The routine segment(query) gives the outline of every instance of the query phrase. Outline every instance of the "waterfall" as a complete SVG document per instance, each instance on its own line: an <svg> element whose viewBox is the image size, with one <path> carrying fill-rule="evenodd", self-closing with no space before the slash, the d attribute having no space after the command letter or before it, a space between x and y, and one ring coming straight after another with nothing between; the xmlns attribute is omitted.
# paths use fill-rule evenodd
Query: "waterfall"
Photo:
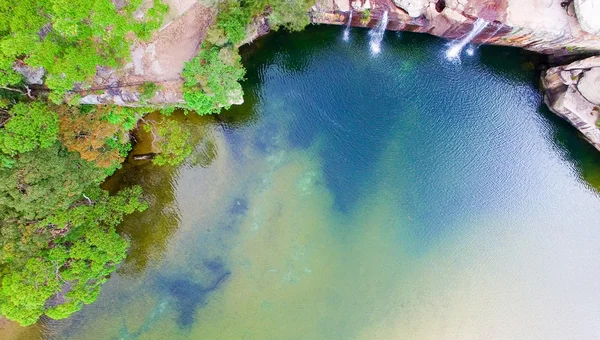
<svg viewBox="0 0 600 340"><path fill-rule="evenodd" d="M491 39L496 36L496 35L499 31L501 27L502 26L497 26L497 27L491 35L489 35L484 39L483 40L480 45L474 46L473 44L469 44L469 45L465 51L468 56L472 56L475 54L475 50L481 45L486 43Z"/></svg>
<svg viewBox="0 0 600 340"><path fill-rule="evenodd" d="M353 12L354 11L350 10L349 17L348 21L347 22L346 27L343 33L343 39L344 41L348 41L349 39L350 27L351 27Z"/></svg>
<svg viewBox="0 0 600 340"><path fill-rule="evenodd" d="M372 29L369 33L370 37L370 46L372 54L376 54L380 53L381 47L381 42L388 24L388 11L386 10L383 15L381 20L377 26Z"/></svg>
<svg viewBox="0 0 600 340"><path fill-rule="evenodd" d="M474 23L472 30L465 36L457 42L452 42L446 52L446 56L448 60L455 60L460 61L460 55L465 46L471 42L475 38L486 28L489 23L482 19L477 19Z"/></svg>

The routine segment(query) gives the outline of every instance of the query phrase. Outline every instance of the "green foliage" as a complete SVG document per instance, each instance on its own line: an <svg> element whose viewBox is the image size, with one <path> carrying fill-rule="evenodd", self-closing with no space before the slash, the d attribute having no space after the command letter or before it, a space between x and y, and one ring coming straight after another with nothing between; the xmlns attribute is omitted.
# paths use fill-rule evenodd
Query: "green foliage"
<svg viewBox="0 0 600 340"><path fill-rule="evenodd" d="M186 63L183 72L185 83L183 90L183 96L189 109L196 111L199 115L217 113L223 108L229 108L233 102L243 94L239 81L243 78L245 71L242 66L236 46L246 38L247 28L254 16L268 14L270 26L276 28L283 27L291 31L301 30L310 23L308 12L314 1L310 0L261 0L243 1L227 0L220 5L216 23L208 31L198 56Z"/></svg>
<svg viewBox="0 0 600 340"><path fill-rule="evenodd" d="M154 6L147 11L143 21L138 21L133 18L133 14L142 3L138 0L130 2L119 12L111 0L20 0L0 2L0 86L15 85L21 81L21 76L12 69L13 62L20 60L32 67L43 67L47 72L45 84L54 91L49 97L56 102L62 102L63 94L72 89L74 83L85 83L95 74L97 66L116 67L129 57L129 46L135 36L145 39L150 37L150 33L161 25L163 15L168 8L158 0L154 0Z"/></svg>
<svg viewBox="0 0 600 340"><path fill-rule="evenodd" d="M235 49L230 46L221 48L214 46L210 46L203 44L198 56L186 63L183 72L183 76L185 80L184 90L183 96L189 108L201 115L219 112L221 108L229 108L233 99L243 93L239 81L243 78L245 71L241 64L241 58Z"/></svg>
<svg viewBox="0 0 600 340"><path fill-rule="evenodd" d="M217 26L224 31L226 36L231 43L237 44L243 41L246 37L246 30L252 17L252 12L242 7L239 2L230 0L221 4L218 16L216 20Z"/></svg>
<svg viewBox="0 0 600 340"><path fill-rule="evenodd" d="M310 8L314 3L314 1L304 0L291 0L287 1L281 0L274 0L269 2L271 10L269 17L269 23L276 28L282 27L290 31L302 31L310 22L310 18L308 14Z"/></svg>
<svg viewBox="0 0 600 340"><path fill-rule="evenodd" d="M371 11L368 9L364 10L366 11L361 12L360 21L363 25L365 25L369 23L371 19Z"/></svg>
<svg viewBox="0 0 600 340"><path fill-rule="evenodd" d="M146 124L144 127L146 131L152 131L154 136L160 145L160 153L153 159L153 163L160 166L165 165L175 166L181 163L190 155L193 150L190 141L191 136L190 131L183 128L181 123L173 120L166 120L156 126L152 124Z"/></svg>
<svg viewBox="0 0 600 340"><path fill-rule="evenodd" d="M130 144L114 137L115 132L135 125L137 118L134 109L112 108L98 111L96 107L82 106L76 112L63 107L51 108L40 102L27 103L21 102L2 112L2 127L0 131L0 161L12 168L0 168L0 278L0 314L25 325L33 323L44 313L52 318L63 318L80 309L82 305L93 301L106 277L124 257L127 244L114 230L123 215L143 206L138 199L139 189L130 192L124 191L111 198L97 187L109 172L92 162L85 161L75 152L68 152L57 140L59 134L63 142L67 142L65 128L73 132L73 143L65 143L84 155L91 155L96 140L108 149L102 155L110 155L112 150L121 157L129 151ZM98 120L89 120L97 112Z"/></svg>
<svg viewBox="0 0 600 340"><path fill-rule="evenodd" d="M109 107L109 108L103 116L103 119L113 124L118 125L122 127L127 131L131 130L136 126L137 122L144 114L152 111L152 108L135 108L125 107L113 105Z"/></svg>
<svg viewBox="0 0 600 340"><path fill-rule="evenodd" d="M73 106L62 106L55 108L59 115L59 139L66 146L68 150L77 152L82 159L95 163L95 166L106 169L106 174L112 174L120 165L126 156L126 152L131 148L128 131L136 124L139 117L135 109L124 109L111 106L82 105L77 107Z"/></svg>
<svg viewBox="0 0 600 340"><path fill-rule="evenodd" d="M56 113L50 111L47 106L39 102L30 104L20 103L13 106L9 112L10 116L4 126L0 131L0 151L6 155L13 156L20 152L25 152L33 150L40 147L45 148L51 145L56 141L58 132L58 118Z"/></svg>
<svg viewBox="0 0 600 340"><path fill-rule="evenodd" d="M154 97L159 87L153 82L144 82L139 88L140 94L139 101L143 104L147 103L148 101Z"/></svg>
<svg viewBox="0 0 600 340"><path fill-rule="evenodd" d="M125 256L129 243L114 231L124 215L146 207L140 200L141 188L126 189L112 196L99 188L100 183L118 167L131 148L128 132L149 109L128 108L113 106L55 106L39 101L32 102L20 92L22 77L12 66L43 67L46 71L44 82L50 91L49 100L62 104L66 93L75 88L86 89L99 66L118 67L130 57L130 44L137 39L148 39L160 25L167 8L160 0L152 0L149 5L143 0L129 0L118 10L113 0L20 0L16 1L0 1L0 315L25 325L33 324L42 314L57 319L64 318L96 299L103 283ZM190 154L180 139L190 135L174 130L174 143L165 142L165 162L172 162L177 152ZM150 100L157 90L155 84L143 84L142 102ZM74 93L70 104L76 105L81 97ZM143 19L133 18L135 14L143 13Z"/></svg>
<svg viewBox="0 0 600 340"><path fill-rule="evenodd" d="M294 31L302 30L307 25L310 23L309 12L310 7L314 5L315 1L313 0L252 0L243 2L243 7L254 16L268 13L269 24L273 28L277 29L283 27L289 30Z"/></svg>
<svg viewBox="0 0 600 340"><path fill-rule="evenodd" d="M85 304L92 303L97 297L101 286L120 261L125 257L128 243L117 234L115 228L122 219L125 214L143 210L148 206L140 200L141 190L138 186L121 191L111 198L106 191L91 188L86 198L68 209L59 211L43 220L36 223L38 230L55 232L59 235L65 231L66 236L54 238L52 242L28 259L24 266L7 270L6 263L2 263L3 278L0 284L0 313L24 325L32 324L43 314L56 319L64 318L77 311Z"/></svg>
<svg viewBox="0 0 600 340"><path fill-rule="evenodd" d="M160 112L162 115L169 116L177 109L177 107L173 105L168 105L170 106L165 106L160 109Z"/></svg>
<svg viewBox="0 0 600 340"><path fill-rule="evenodd" d="M94 164L80 159L77 153L67 152L64 147L57 144L50 147L20 154L16 157L12 169L0 169L0 221L11 223L17 221L35 220L46 216L54 211L67 208L78 198L86 187L99 184L105 177L103 169L96 168Z"/></svg>

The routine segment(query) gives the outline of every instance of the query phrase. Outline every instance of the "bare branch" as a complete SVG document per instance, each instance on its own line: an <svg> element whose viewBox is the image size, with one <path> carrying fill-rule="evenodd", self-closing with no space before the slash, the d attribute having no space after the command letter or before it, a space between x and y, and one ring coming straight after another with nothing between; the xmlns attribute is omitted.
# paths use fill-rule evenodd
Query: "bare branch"
<svg viewBox="0 0 600 340"><path fill-rule="evenodd" d="M93 201L87 196L83 193L82 192L83 197L88 200L89 205L92 205L93 203Z"/></svg>
<svg viewBox="0 0 600 340"><path fill-rule="evenodd" d="M22 94L26 95L24 94L26 93L21 90L17 89L4 86L0 86L0 89L4 89L9 91L16 92Z"/></svg>

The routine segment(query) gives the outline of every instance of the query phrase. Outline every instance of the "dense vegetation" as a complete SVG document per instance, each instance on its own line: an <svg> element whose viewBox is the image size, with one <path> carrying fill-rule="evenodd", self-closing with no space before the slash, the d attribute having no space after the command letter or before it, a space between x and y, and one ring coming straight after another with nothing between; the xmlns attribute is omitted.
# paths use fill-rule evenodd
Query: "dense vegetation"
<svg viewBox="0 0 600 340"><path fill-rule="evenodd" d="M167 8L160 0L142 4L143 0L116 2L109 0L20 0L0 2L0 315L25 325L33 324L43 315L56 319L64 318L95 300L102 285L126 255L129 243L115 231L124 215L146 208L140 187L130 187L110 196L99 185L118 168L131 149L130 132L143 120L145 129L160 147L152 162L158 165L177 165L193 152L189 142L190 132L167 118L152 122L143 118L151 109L82 105L75 100L65 104L65 95L90 88L98 66L118 68L128 60L131 43L149 38L160 25ZM185 108L201 114L217 113L241 97L242 89L239 83L245 74L237 48L255 27L258 17L267 17L271 26L297 30L308 24L307 12L311 4L308 0L259 0L243 2L227 1L220 4L216 22L209 30L197 56L187 63L183 72ZM159 89L153 82L140 86L140 102L147 103ZM175 107L161 110L168 116Z"/></svg>
<svg viewBox="0 0 600 340"><path fill-rule="evenodd" d="M218 112L223 108L229 108L243 93L239 82L245 74L238 51L238 46L256 27L255 19L261 16L266 16L271 27L275 29L282 27L291 30L300 30L310 23L307 13L314 2L309 0L258 0L241 2L230 0L226 0L220 4L216 24L211 27L207 33L198 55L186 64L183 74L185 80L184 91L184 98L189 108L200 114L208 114Z"/></svg>
<svg viewBox="0 0 600 340"><path fill-rule="evenodd" d="M141 20L133 20L133 13L141 6L141 0L130 1L120 10L109 0L25 0L0 2L0 314L24 325L34 323L42 314L57 319L66 317L95 300L101 285L126 255L129 242L117 234L115 229L125 214L145 208L140 188L128 188L112 196L99 188L100 183L118 168L131 148L129 134L146 110L117 107L71 106L62 103L65 94L75 88L84 89L89 86L98 66L117 67L129 58L130 44L136 39L147 39L161 23L166 6L157 0ZM32 93L19 71L25 68L29 73L41 70L48 99Z"/></svg>

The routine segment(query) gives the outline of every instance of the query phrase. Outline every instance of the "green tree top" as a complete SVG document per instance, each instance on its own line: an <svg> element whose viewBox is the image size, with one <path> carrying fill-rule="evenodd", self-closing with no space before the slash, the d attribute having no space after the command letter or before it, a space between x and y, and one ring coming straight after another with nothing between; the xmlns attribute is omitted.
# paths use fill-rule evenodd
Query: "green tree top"
<svg viewBox="0 0 600 340"><path fill-rule="evenodd" d="M135 21L133 14L141 4L141 0L131 0L123 9L117 9L111 0L21 0L17 1L0 1L0 86L17 85L21 80L21 76L13 70L13 65L17 59L32 67L42 67L47 71L46 86L57 92L51 96L59 102L65 92L72 89L74 83L82 83L88 80L95 74L97 66L105 66L116 67L129 56L129 45L134 37L145 39L149 37L151 32L160 26L167 7L158 0L154 0L154 6L147 11L143 21Z"/></svg>
<svg viewBox="0 0 600 340"><path fill-rule="evenodd" d="M140 200L141 188L135 187L120 191L116 196L109 196L107 192L99 189L91 189L87 196L69 209L59 211L36 224L37 230L54 231L53 235L59 235L38 252L30 257L22 267L12 263L0 262L0 272L2 276L0 283L0 314L23 325L31 325L43 314L55 319L64 318L81 309L84 304L92 303L97 297L101 286L125 256L129 243L118 235L115 229L125 214L146 209L147 205Z"/></svg>

